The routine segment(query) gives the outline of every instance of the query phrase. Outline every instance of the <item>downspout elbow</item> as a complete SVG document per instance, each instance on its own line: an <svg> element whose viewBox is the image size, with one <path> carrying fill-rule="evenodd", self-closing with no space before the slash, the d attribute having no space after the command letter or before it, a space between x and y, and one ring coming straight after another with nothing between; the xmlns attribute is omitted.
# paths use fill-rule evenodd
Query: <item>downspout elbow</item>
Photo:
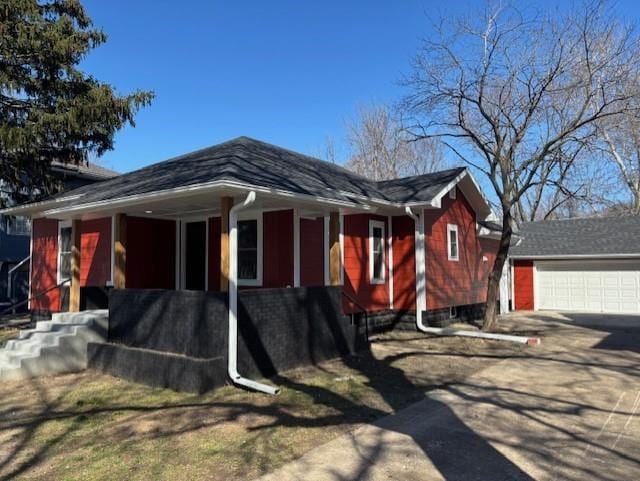
<svg viewBox="0 0 640 481"><path fill-rule="evenodd" d="M237 228L237 222L238 212L249 207L255 202L256 196L255 191L250 191L242 204L238 204L232 207L229 212L229 294L228 317L229 334L228 341L228 374L232 382L237 385L272 395L279 394L279 389L269 385L248 379L240 375L237 368L238 338L238 321L237 312L238 295L237 252L238 241Z"/></svg>

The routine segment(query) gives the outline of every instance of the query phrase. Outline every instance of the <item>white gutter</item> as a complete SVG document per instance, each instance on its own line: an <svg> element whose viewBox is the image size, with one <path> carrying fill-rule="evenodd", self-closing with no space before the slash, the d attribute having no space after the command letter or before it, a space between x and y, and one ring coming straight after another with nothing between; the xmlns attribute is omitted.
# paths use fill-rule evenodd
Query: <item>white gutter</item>
<svg viewBox="0 0 640 481"><path fill-rule="evenodd" d="M409 206L405 206L405 213L413 219L415 223L415 251L416 273L416 325L418 330L425 333L442 336L454 336L478 338L513 342L523 344L535 345L540 344L540 338L531 338L520 336L460 330L448 328L439 328L424 326L422 313L426 308L426 285L425 262L424 223L420 215L414 213Z"/></svg>
<svg viewBox="0 0 640 481"><path fill-rule="evenodd" d="M560 254L556 255L509 255L509 258L516 260L574 260L572 259L582 260L617 259L625 259L630 258L634 259L640 257L640 253L632 253L628 254L586 254L582 255L578 254L572 254L564 255Z"/></svg>
<svg viewBox="0 0 640 481"><path fill-rule="evenodd" d="M228 374L234 384L265 393L275 395L279 393L279 388L277 388L242 377L239 373L237 367L238 323L237 313L238 293L237 255L238 237L237 223L238 217L238 212L249 207L255 202L256 196L256 192L252 190L247 196L244 202L236 205L231 208L229 214L229 296L228 319L229 328L228 347Z"/></svg>

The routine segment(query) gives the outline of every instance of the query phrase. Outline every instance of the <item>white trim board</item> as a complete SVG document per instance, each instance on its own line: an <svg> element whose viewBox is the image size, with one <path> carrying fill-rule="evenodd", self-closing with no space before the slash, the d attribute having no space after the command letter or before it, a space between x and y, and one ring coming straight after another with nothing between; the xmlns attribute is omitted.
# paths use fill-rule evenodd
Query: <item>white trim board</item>
<svg viewBox="0 0 640 481"><path fill-rule="evenodd" d="M293 211L293 256L294 278L294 287L300 287L300 224L301 220L298 208L294 208Z"/></svg>
<svg viewBox="0 0 640 481"><path fill-rule="evenodd" d="M61 233L62 229L68 228L72 228L72 221L67 220L67 221L58 221L57 246L57 261L56 270L57 268L56 274L57 284L64 282L60 275L61 257ZM70 236L72 236L71 243L73 243L73 230ZM71 279L64 279L64 281L68 281Z"/></svg>
<svg viewBox="0 0 640 481"><path fill-rule="evenodd" d="M447 224L447 256L449 261L459 261L460 257L460 239L459 232L457 224ZM455 232L456 242L456 254L454 257L451 253L451 232Z"/></svg>
<svg viewBox="0 0 640 481"><path fill-rule="evenodd" d="M370 219L368 229L369 234L368 245L369 249L368 253L369 275L369 283L373 285L378 285L385 284L386 280L386 262L387 256L385 252L387 243L385 234L386 230L384 221ZM373 230L377 228L381 229L381 242L382 258L381 269L382 267L381 277L378 278L374 277L374 243Z"/></svg>
<svg viewBox="0 0 640 481"><path fill-rule="evenodd" d="M193 217L186 217L180 220L180 266L181 266L179 278L180 282L180 289L186 289L186 242L183 240L186 239L186 226L190 223L205 222L205 263L204 282L205 286L204 290L208 292L209 286L209 238L209 217L199 216L195 216Z"/></svg>
<svg viewBox="0 0 640 481"><path fill-rule="evenodd" d="M238 286L251 286L258 287L263 285L263 265L264 261L263 252L263 212L259 210L241 211L238 215L238 222L246 220L257 220L257 267L256 272L257 276L256 279L237 279Z"/></svg>
<svg viewBox="0 0 640 481"><path fill-rule="evenodd" d="M388 276L389 280L389 307L392 311L394 308L394 283L393 274L394 270L393 261L393 248L392 225L393 219L392 215L387 217L388 233L388 268L389 272Z"/></svg>

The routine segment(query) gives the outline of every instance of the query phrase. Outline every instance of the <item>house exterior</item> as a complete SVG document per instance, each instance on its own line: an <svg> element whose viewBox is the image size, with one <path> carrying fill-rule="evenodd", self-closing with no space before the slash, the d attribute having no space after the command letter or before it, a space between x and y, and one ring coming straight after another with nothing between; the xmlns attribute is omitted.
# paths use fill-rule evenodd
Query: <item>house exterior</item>
<svg viewBox="0 0 640 481"><path fill-rule="evenodd" d="M512 275L512 300L515 310L561 310L603 313L640 314L640 216L635 216L604 218L579 218L528 223L523 225L518 232L519 240L510 252Z"/></svg>
<svg viewBox="0 0 640 481"><path fill-rule="evenodd" d="M486 284L500 236L484 222L493 216L490 207L468 169L462 168L382 182L373 182L338 166L250 138L240 137L37 203L12 208L9 213L31 217L31 311L40 314L107 306L110 310L110 344L93 348L94 367L123 376L134 376L152 384L181 388L185 370L201 373L192 391L217 383L211 377L221 345L228 345L228 373L234 380L238 368L266 376L286 367L351 351L358 339L349 326L364 314L368 321L377 316L400 320L420 313L426 322L441 322L454 318L479 318L486 301ZM222 340L221 327L228 317L229 338ZM160 380L158 365L167 375ZM239 340L233 337L239 325Z"/></svg>
<svg viewBox="0 0 640 481"><path fill-rule="evenodd" d="M30 266L29 259L31 228L31 223L29 217L0 215L0 310L10 305L27 299L29 291L29 278ZM53 175L61 182L64 191L66 191L114 177L119 174L113 171L97 165L67 165L56 163L52 166Z"/></svg>

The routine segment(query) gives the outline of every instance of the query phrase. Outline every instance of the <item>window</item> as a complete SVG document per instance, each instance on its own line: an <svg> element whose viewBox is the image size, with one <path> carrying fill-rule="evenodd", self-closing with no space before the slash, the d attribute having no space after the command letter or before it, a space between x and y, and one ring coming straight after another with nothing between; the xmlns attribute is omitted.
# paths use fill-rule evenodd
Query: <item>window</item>
<svg viewBox="0 0 640 481"><path fill-rule="evenodd" d="M58 247L59 245L58 254L58 284L71 278L71 266L72 244L72 227L67 223L60 223L59 226Z"/></svg>
<svg viewBox="0 0 640 481"><path fill-rule="evenodd" d="M448 259L456 262L459 258L459 249L458 230L458 226L449 224L447 227L448 235L447 234L448 242Z"/></svg>
<svg viewBox="0 0 640 481"><path fill-rule="evenodd" d="M31 231L31 224L29 219L21 216L15 217L6 217L6 231L8 235L16 235L25 236L30 235Z"/></svg>
<svg viewBox="0 0 640 481"><path fill-rule="evenodd" d="M450 309L450 313L449 315L450 319L456 319L458 316L457 306L451 306Z"/></svg>
<svg viewBox="0 0 640 481"><path fill-rule="evenodd" d="M257 218L238 220L238 281L239 285L261 285L262 281L262 225L261 216Z"/></svg>
<svg viewBox="0 0 640 481"><path fill-rule="evenodd" d="M382 284L385 280L385 259L384 246L385 232L384 223L380 221L370 221L369 227L370 247L369 265L370 267L370 284Z"/></svg>
<svg viewBox="0 0 640 481"><path fill-rule="evenodd" d="M455 200L457 197L457 189L458 188L454 187L449 191L449 198Z"/></svg>

